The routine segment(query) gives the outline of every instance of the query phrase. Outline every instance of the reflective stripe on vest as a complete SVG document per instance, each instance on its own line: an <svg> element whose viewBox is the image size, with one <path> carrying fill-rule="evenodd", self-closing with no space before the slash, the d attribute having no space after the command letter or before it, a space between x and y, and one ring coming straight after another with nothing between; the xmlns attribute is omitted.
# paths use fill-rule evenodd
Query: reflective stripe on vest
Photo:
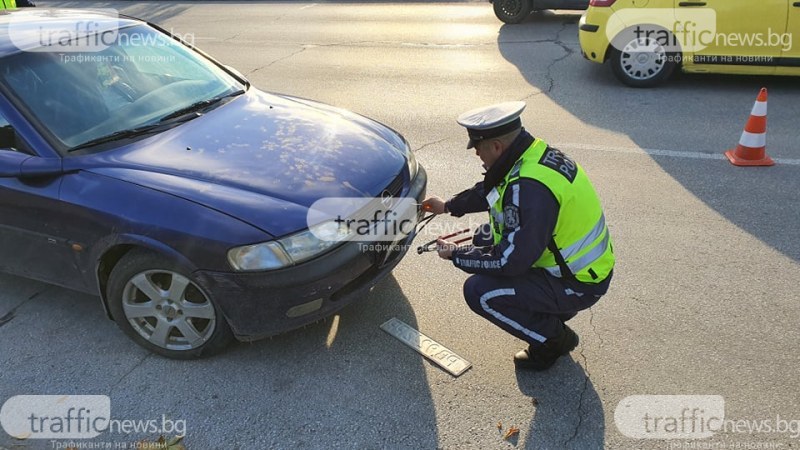
<svg viewBox="0 0 800 450"><path fill-rule="evenodd" d="M568 260L584 250L594 242L605 232L607 232L604 214L602 214L599 220L589 233L574 244L560 251L565 260Z"/></svg>
<svg viewBox="0 0 800 450"><path fill-rule="evenodd" d="M505 226L504 219L503 198L508 186L521 178L533 179L541 183L551 191L559 205L558 217L552 241L533 264L533 268L542 268L557 277L564 277L563 269L567 269L578 281L591 283L602 281L613 268L614 260L610 236L600 202L593 187L580 166L557 150L551 148L542 140L536 139L515 164L490 200L490 218L495 245L501 241ZM564 268L559 266L559 260L566 264Z"/></svg>
<svg viewBox="0 0 800 450"><path fill-rule="evenodd" d="M566 263L573 275L588 267L602 256L606 251L610 241L610 237L608 233L606 233L604 239L597 244L593 249L574 261ZM553 275L560 278L562 275L560 266L543 268Z"/></svg>
<svg viewBox="0 0 800 450"><path fill-rule="evenodd" d="M1 3L2 1L2 9L11 9L16 8L16 0L0 0Z"/></svg>

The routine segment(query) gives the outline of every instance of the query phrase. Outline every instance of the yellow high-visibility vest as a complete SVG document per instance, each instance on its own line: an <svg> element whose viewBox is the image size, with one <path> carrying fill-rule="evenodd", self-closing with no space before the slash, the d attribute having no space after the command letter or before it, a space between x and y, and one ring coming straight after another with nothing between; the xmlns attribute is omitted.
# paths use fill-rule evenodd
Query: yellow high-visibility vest
<svg viewBox="0 0 800 450"><path fill-rule="evenodd" d="M568 270L578 281L586 283L598 283L604 280L614 267L615 260L609 231L606 225L601 203L588 177L579 165L559 151L550 147L542 140L536 139L517 161L498 187L494 204L490 206L490 219L495 245L501 241L505 225L503 205L503 198L508 186L521 178L537 180L546 186L553 194L559 204L559 211L551 245L538 258L531 267L544 269L556 277L569 277L563 272Z"/></svg>

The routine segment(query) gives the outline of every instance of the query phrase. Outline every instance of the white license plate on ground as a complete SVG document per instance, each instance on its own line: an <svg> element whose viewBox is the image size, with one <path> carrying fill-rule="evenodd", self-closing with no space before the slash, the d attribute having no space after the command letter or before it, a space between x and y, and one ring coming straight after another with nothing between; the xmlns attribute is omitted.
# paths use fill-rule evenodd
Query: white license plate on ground
<svg viewBox="0 0 800 450"><path fill-rule="evenodd" d="M454 376L458 377L471 367L471 363L437 342L423 334L395 317L380 325L382 329L427 358Z"/></svg>

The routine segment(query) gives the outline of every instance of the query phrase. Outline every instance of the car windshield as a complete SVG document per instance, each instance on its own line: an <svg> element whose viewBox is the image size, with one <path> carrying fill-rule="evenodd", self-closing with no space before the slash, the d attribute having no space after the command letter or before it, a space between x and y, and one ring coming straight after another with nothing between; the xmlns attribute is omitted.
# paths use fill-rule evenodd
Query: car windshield
<svg viewBox="0 0 800 450"><path fill-rule="evenodd" d="M56 140L58 146L65 150L103 141L108 136L128 137L149 126L185 115L196 110L211 107L217 100L242 92L243 87L231 76L214 64L173 39L146 25L140 25L118 30L118 36L114 43L100 51L86 52L50 52L39 49L16 54L0 59L0 81L23 110Z"/></svg>

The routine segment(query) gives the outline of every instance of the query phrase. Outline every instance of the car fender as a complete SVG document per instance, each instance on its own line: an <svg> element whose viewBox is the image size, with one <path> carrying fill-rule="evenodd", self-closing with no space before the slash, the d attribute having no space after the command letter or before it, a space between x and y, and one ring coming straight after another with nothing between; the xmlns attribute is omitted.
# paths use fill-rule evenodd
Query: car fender
<svg viewBox="0 0 800 450"><path fill-rule="evenodd" d="M135 249L143 249L152 251L171 260L193 272L197 270L196 266L180 252L164 243L148 236L125 233L123 234L106 236L93 245L89 258L94 263L93 268L94 282L104 311L109 319L113 320L108 304L108 299L106 290L108 275L112 269L103 267L103 263L112 252L117 252L112 259L115 263L126 254Z"/></svg>
<svg viewBox="0 0 800 450"><path fill-rule="evenodd" d="M106 306L104 283L112 268L102 266L105 261L118 261L131 247L148 249L174 261L189 270L231 270L226 260L226 253L231 247L270 240L270 235L236 218L175 195L84 170L63 176L60 198L62 202L63 232L71 241L86 250L75 253L88 290L93 285Z"/></svg>

